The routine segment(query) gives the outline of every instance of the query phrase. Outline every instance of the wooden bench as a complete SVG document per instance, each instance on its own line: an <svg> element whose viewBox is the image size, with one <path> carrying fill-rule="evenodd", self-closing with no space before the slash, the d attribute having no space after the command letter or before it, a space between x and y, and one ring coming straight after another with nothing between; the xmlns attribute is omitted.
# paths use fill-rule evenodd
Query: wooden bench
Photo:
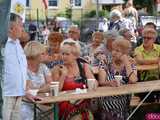
<svg viewBox="0 0 160 120"><path fill-rule="evenodd" d="M130 104L130 107L134 107L138 106L140 102L141 102L140 97L136 96L132 96ZM160 105L160 100L159 102L155 102L147 103L142 103L141 107L142 106L152 105L155 104Z"/></svg>

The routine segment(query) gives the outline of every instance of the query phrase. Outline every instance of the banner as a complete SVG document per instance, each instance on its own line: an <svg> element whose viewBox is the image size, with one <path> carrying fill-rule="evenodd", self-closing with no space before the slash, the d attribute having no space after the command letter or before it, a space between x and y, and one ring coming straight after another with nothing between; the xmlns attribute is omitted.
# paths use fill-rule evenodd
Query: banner
<svg viewBox="0 0 160 120"><path fill-rule="evenodd" d="M26 4L26 0L11 0L11 12L16 14L20 16L23 20L24 23L25 21L25 14Z"/></svg>

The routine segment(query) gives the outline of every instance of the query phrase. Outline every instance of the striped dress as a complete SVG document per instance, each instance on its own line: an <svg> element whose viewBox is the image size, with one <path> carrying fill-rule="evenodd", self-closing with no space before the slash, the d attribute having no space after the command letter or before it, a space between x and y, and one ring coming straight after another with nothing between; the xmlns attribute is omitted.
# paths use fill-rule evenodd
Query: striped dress
<svg viewBox="0 0 160 120"><path fill-rule="evenodd" d="M110 113L111 115L112 117L113 115L114 120L126 120L127 116L128 118L129 112L129 107L131 96L132 95L120 95L116 96L111 96L103 97L99 98L99 101L101 109L105 110L105 111ZM106 71L108 75L108 80L114 80L114 75L115 75L113 66L112 65L108 65L108 70L106 70ZM127 84L128 82L128 80L126 72L125 67L124 67L119 74L123 76L122 83L123 84ZM135 67L133 64L132 68L134 69Z"/></svg>

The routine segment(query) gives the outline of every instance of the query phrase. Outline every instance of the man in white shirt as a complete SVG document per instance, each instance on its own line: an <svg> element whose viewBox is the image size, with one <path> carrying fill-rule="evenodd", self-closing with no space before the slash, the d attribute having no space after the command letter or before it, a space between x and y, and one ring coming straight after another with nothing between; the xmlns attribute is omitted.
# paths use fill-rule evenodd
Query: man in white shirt
<svg viewBox="0 0 160 120"><path fill-rule="evenodd" d="M5 46L4 53L4 73L3 90L3 101L4 99L3 108L3 120L20 120L20 111L22 98L25 94L26 83L27 77L27 62L26 57L22 48L20 44L19 37L20 39L23 28L22 19L17 15L13 13L11 13L10 18L9 29L8 34L8 38L7 42Z"/></svg>

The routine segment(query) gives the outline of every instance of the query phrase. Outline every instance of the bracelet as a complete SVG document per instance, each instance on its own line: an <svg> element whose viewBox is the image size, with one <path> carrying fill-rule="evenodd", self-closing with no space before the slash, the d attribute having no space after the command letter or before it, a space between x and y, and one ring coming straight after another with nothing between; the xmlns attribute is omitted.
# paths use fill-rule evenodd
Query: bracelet
<svg viewBox="0 0 160 120"><path fill-rule="evenodd" d="M134 72L133 70L128 76L128 80L130 77Z"/></svg>

